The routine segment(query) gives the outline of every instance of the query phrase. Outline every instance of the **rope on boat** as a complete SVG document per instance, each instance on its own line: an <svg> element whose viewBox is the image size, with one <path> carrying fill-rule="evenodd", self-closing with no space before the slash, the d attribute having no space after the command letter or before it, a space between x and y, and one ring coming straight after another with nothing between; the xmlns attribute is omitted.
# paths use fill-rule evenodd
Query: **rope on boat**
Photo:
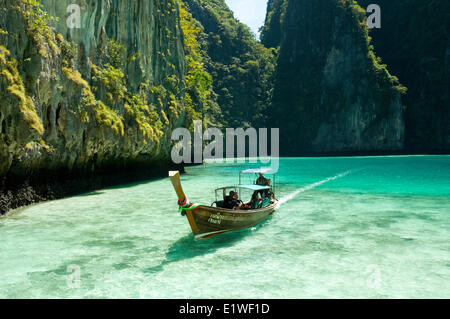
<svg viewBox="0 0 450 319"><path fill-rule="evenodd" d="M199 208L200 204L192 203L189 202L187 198L186 196L183 202L179 201L177 202L179 207L179 211L183 217L184 216L186 215L185 209L186 210L195 210Z"/></svg>

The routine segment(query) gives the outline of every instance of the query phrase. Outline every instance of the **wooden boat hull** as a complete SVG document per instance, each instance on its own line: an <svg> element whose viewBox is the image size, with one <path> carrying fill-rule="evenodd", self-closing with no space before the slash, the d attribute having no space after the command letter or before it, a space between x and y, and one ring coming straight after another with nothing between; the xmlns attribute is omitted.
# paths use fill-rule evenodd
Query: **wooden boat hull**
<svg viewBox="0 0 450 319"><path fill-rule="evenodd" d="M210 238L214 236L228 232L250 227L260 223L273 214L278 209L278 202L275 198L268 207L252 210L233 210L215 207L201 205L193 209L185 209L186 215L192 230L197 240ZM179 200L181 203L185 201L186 197L180 183L179 173L175 171L176 172L170 172L169 175Z"/></svg>
<svg viewBox="0 0 450 319"><path fill-rule="evenodd" d="M185 212L196 239L205 239L228 232L250 227L259 224L276 211L277 207L276 200L271 205L262 209L247 211L235 211L224 209L207 206L200 206L195 210L189 210Z"/></svg>

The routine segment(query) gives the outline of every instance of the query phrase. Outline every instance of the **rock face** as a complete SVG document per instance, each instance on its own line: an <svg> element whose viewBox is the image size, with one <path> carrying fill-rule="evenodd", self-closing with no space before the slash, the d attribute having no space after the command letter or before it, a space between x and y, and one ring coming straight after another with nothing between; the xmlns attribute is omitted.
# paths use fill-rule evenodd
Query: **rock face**
<svg viewBox="0 0 450 319"><path fill-rule="evenodd" d="M284 0L268 0L266 17L264 26L261 31L261 42L267 47L276 47L280 45L282 34L282 30L281 26L285 16L286 12L286 6L288 2Z"/></svg>
<svg viewBox="0 0 450 319"><path fill-rule="evenodd" d="M170 134L174 127L184 124L183 102L184 98L185 62L182 31L180 27L178 5L174 0L139 0L130 2L117 0L91 0L81 2L80 28L69 28L67 21L70 15L67 10L72 0L6 0L1 2L0 21L0 213L21 204L11 202L23 189L29 198L25 202L48 197L55 178L86 177L86 188L94 187L86 176L98 178L103 173L140 167L149 168L168 165L171 147ZM59 21L50 19L55 16Z"/></svg>
<svg viewBox="0 0 450 319"><path fill-rule="evenodd" d="M449 64L450 42L449 34L450 26L450 2L445 0L433 1L407 0L381 0L376 2L381 7L381 28L372 30L373 44L376 52L388 66L390 71L397 75L401 82L409 89L403 100L405 107L405 147L408 152L450 152L450 115L449 110L450 100L449 96L450 88ZM368 0L357 0L365 8L374 1Z"/></svg>
<svg viewBox="0 0 450 319"><path fill-rule="evenodd" d="M404 90L396 78L390 75L385 66L379 64L369 46L368 31L364 23L365 11L351 1L323 0L312 1L302 0L287 0L283 1L272 1L268 4L277 14L267 16L273 19L281 15L281 38L273 101L274 122L280 129L280 147L283 155L297 155L306 153L355 152L380 152L401 150L404 143L404 130L403 113L400 92ZM263 31L268 42L274 44L270 25L278 25L272 21Z"/></svg>

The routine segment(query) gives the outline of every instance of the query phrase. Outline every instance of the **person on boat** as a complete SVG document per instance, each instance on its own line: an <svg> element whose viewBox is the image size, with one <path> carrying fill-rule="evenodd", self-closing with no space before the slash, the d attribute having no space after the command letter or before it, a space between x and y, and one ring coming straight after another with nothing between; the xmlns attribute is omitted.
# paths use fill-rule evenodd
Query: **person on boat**
<svg viewBox="0 0 450 319"><path fill-rule="evenodd" d="M258 196L259 194L258 190L257 192L256 190L253 194L251 199L250 202L246 203L249 207L249 209L254 209L258 208L260 203L261 203L262 200L263 199Z"/></svg>
<svg viewBox="0 0 450 319"><path fill-rule="evenodd" d="M270 199L274 197L274 195L271 188L270 189L264 190L264 196L262 197L266 197ZM271 187L271 182L272 181L268 180L266 186Z"/></svg>
<svg viewBox="0 0 450 319"><path fill-rule="evenodd" d="M236 192L234 192L233 198L230 203L231 209L236 210L240 210L245 208L245 204L239 198L239 194Z"/></svg>
<svg viewBox="0 0 450 319"><path fill-rule="evenodd" d="M233 200L235 193L234 191L230 191L228 197L225 192L226 190L226 188L224 188L223 191L223 198L224 202L223 207L226 208L231 209L233 208L231 203Z"/></svg>
<svg viewBox="0 0 450 319"><path fill-rule="evenodd" d="M259 177L256 182L256 185L265 186L271 186L271 180L264 177L263 173L259 173ZM259 195L260 194L262 198L268 197L272 197L273 195L273 194L270 189L269 191L267 188L267 190L263 190L259 191Z"/></svg>
<svg viewBox="0 0 450 319"><path fill-rule="evenodd" d="M259 173L259 176L257 180L256 181L256 185L266 186L269 180L270 183L270 180L265 177L264 177L263 173Z"/></svg>

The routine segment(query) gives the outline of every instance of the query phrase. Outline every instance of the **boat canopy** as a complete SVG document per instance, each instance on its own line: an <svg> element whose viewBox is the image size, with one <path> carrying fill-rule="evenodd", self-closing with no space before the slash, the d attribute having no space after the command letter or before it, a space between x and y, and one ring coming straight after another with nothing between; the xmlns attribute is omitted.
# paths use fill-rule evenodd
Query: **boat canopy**
<svg viewBox="0 0 450 319"><path fill-rule="evenodd" d="M264 174L268 173L272 171L270 168L261 168L257 169L248 169L241 172L241 173L246 174L260 173Z"/></svg>
<svg viewBox="0 0 450 319"><path fill-rule="evenodd" d="M234 185L236 186L232 186L224 187L216 189L216 191L223 190L221 189L237 188L246 189L254 191L267 190L272 188L270 186L252 185Z"/></svg>

